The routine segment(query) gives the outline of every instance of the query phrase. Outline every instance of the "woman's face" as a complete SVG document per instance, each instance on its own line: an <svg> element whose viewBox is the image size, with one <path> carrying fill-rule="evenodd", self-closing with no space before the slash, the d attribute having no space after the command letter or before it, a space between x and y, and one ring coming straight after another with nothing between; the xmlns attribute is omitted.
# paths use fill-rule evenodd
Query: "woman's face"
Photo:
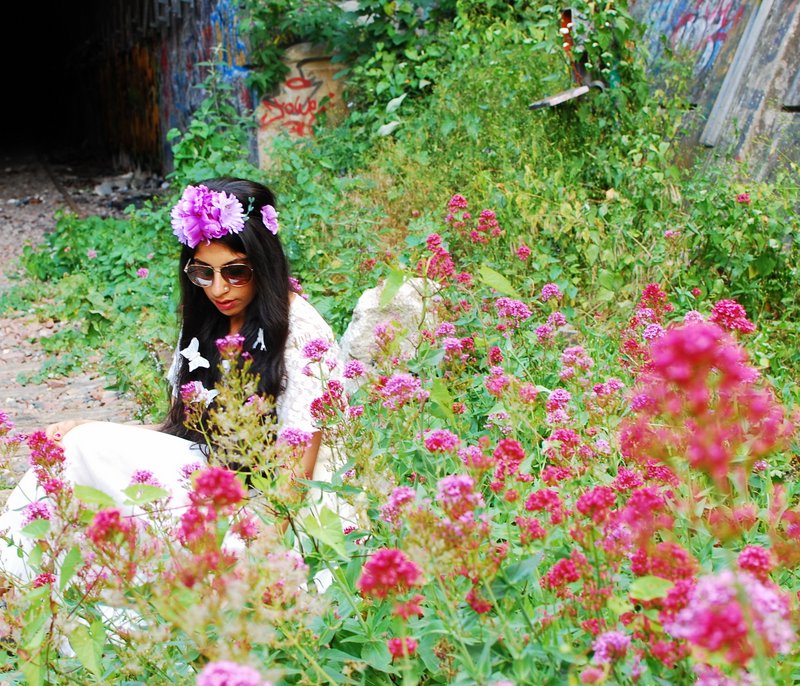
<svg viewBox="0 0 800 686"><path fill-rule="evenodd" d="M221 313L231 318L231 324L230 333L237 333L244 323L246 309L255 297L255 280L251 279L248 283L242 286L234 286L225 281L219 272L215 270L213 281L211 285L203 289L207 297ZM202 244L197 247L193 259L195 263L211 266L217 270L225 265L237 263L249 264L246 255L235 251L224 244L217 241L212 241L208 244Z"/></svg>

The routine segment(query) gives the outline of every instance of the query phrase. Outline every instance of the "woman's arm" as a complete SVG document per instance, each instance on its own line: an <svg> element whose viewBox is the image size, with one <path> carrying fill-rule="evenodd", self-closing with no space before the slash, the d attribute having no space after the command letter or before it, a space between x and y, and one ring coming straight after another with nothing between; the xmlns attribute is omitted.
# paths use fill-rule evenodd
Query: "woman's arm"
<svg viewBox="0 0 800 686"><path fill-rule="evenodd" d="M80 425L101 420L76 419L74 420L64 420L48 425L45 430L46 435L51 441L60 442L69 431ZM133 422L125 424L137 426L144 429L153 430L159 430L160 424L140 424Z"/></svg>
<svg viewBox="0 0 800 686"><path fill-rule="evenodd" d="M78 420L65 420L48 425L45 430L46 437L55 442L60 442L67 433L77 426L87 423L92 420L76 419Z"/></svg>
<svg viewBox="0 0 800 686"><path fill-rule="evenodd" d="M317 458L321 443L322 435L322 431L317 431L312 434L312 439L305 451L302 458L302 465L304 474L307 479L313 479L313 476Z"/></svg>

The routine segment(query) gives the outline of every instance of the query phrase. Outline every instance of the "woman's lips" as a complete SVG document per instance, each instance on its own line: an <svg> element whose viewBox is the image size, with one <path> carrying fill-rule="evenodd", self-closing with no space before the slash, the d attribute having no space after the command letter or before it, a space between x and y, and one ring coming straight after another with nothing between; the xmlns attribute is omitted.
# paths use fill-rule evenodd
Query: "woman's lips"
<svg viewBox="0 0 800 686"><path fill-rule="evenodd" d="M214 301L215 306L220 310L226 310L230 309L235 306L236 302L235 300L224 300L222 301Z"/></svg>

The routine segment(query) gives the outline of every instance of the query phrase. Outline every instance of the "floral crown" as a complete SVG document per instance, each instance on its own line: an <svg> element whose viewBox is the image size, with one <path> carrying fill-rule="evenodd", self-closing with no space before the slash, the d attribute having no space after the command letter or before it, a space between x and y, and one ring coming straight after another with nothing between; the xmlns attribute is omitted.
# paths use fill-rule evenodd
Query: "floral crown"
<svg viewBox="0 0 800 686"><path fill-rule="evenodd" d="M205 185L188 185L177 203L171 210L171 223L173 232L181 243L193 248L204 241L208 243L213 239L229 234L242 232L248 214L236 196L222 191L209 190ZM265 205L259 209L264 226L274 235L278 233L277 211L272 205Z"/></svg>

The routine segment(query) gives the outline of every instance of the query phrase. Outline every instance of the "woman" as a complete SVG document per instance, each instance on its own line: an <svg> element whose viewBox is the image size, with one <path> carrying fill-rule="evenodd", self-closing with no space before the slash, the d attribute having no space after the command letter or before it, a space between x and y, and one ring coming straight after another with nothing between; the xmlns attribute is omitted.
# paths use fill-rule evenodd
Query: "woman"
<svg viewBox="0 0 800 686"><path fill-rule="evenodd" d="M307 344L317 340L316 349L326 349L329 369L337 352L333 331L309 303L291 290L288 266L279 238L274 196L264 185L244 179L222 178L187 187L172 213L172 229L183 246L180 264L181 304L181 335L169 377L173 388L171 409L163 425L150 427L86 421L63 421L48 426L46 436L61 444L65 453L65 476L70 482L102 490L121 504L135 474L147 473L171 494L173 507L186 503L185 468L205 460L202 434L184 425L186 409L182 388L197 382L210 391L220 379L220 354L215 341L233 334L243 338L243 351L252 358L251 372L258 375L258 396L274 399L278 429L292 428L307 438L301 465L306 478L327 479L328 464L316 464L322 438L311 412L312 401L323 393L322 381L308 371ZM0 532L6 530L17 545L22 541L15 534L23 527L25 507L44 496L31 469L8 497L5 513L0 518ZM0 566L17 575L25 570L15 550L0 545Z"/></svg>

